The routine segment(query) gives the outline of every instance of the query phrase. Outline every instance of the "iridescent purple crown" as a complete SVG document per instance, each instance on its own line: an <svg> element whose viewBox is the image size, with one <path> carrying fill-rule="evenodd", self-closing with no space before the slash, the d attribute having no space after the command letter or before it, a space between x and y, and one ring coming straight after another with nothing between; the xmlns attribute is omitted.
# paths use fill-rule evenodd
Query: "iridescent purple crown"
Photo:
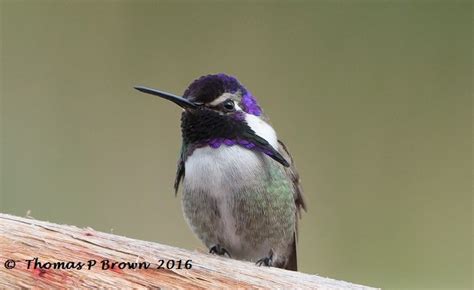
<svg viewBox="0 0 474 290"><path fill-rule="evenodd" d="M216 74L203 76L192 82L183 94L184 97L195 102L205 103L209 103L211 102L224 93L234 93L239 92L242 96L242 108L246 113L259 116L263 113L255 98L236 78L222 73Z"/></svg>

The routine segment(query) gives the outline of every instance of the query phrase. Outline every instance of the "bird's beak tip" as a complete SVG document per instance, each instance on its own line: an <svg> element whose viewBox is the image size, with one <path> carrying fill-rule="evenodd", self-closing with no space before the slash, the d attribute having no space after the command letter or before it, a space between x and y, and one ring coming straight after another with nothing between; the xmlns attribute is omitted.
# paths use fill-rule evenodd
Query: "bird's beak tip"
<svg viewBox="0 0 474 290"><path fill-rule="evenodd" d="M195 108L198 106L197 105L183 97L174 95L174 94L169 93L154 89L142 86L134 86L135 89L141 92L154 95L168 100L173 102L183 108Z"/></svg>

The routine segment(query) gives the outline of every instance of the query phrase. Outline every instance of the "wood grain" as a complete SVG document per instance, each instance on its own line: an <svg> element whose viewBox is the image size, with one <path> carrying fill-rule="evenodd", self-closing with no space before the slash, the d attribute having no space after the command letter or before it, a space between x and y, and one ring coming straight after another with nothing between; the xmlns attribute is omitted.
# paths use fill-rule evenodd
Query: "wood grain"
<svg viewBox="0 0 474 290"><path fill-rule="evenodd" d="M258 267L250 263L169 246L96 231L90 228L79 228L74 226L62 225L4 214L0 214L0 288L26 287L31 288L86 288L90 287L151 288L184 288L188 289L221 288L269 288L356 289L374 289L363 286L307 274L266 267ZM125 265L149 265L148 269L131 269L127 267L119 269ZM11 258L17 263L14 269L6 269L5 264ZM48 269L35 268L35 259ZM167 269L166 262L170 260L175 260L167 265L175 264L175 268ZM163 269L157 269L160 259L164 260ZM186 269L183 264L188 260L192 268ZM182 261L181 269L176 268L178 259ZM108 262L109 268L102 269L102 263ZM111 268L112 262L123 263ZM87 266L96 261L89 270ZM29 268L27 260L30 260Z"/></svg>

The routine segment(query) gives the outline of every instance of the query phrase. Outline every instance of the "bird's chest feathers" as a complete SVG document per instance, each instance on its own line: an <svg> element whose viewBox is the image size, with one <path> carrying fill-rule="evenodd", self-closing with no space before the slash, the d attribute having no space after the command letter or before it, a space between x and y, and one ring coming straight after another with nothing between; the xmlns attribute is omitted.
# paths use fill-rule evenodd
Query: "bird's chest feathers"
<svg viewBox="0 0 474 290"><path fill-rule="evenodd" d="M185 165L184 187L187 192L203 192L218 200L229 196L236 193L244 187L251 186L259 181L259 177L263 176L266 162L268 162L267 157L260 153L243 148L237 145L231 146L222 145L218 148L204 147L195 149L191 156L187 158Z"/></svg>
<svg viewBox="0 0 474 290"><path fill-rule="evenodd" d="M268 157L261 153L246 149L238 145L229 146L222 144L219 148L203 147L195 149L185 162L185 167L184 188L187 190L204 192L218 199L237 192L243 187L251 187L257 185L264 177L268 162L272 162ZM276 133L270 125L259 118L250 114L246 114L245 120L255 133L266 140L276 150L278 150L278 143Z"/></svg>

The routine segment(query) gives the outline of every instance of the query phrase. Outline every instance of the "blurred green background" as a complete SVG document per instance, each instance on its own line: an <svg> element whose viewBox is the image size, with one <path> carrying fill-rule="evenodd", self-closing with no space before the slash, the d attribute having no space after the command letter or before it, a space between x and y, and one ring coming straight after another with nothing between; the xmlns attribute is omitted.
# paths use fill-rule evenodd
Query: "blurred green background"
<svg viewBox="0 0 474 290"><path fill-rule="evenodd" d="M180 143L179 108L155 97L135 92L131 86L142 84L180 94L192 80L203 74L225 72L236 76L258 98L281 138L291 150L301 175L309 208L301 223L299 257L301 271L389 289L466 289L472 287L472 92L472 1L404 1L240 2L74 1L1 1L1 173L0 212L23 216L30 210L33 217L54 222L93 227L99 230L191 249L203 248L184 222L180 206L180 196L174 197L172 186Z"/></svg>

